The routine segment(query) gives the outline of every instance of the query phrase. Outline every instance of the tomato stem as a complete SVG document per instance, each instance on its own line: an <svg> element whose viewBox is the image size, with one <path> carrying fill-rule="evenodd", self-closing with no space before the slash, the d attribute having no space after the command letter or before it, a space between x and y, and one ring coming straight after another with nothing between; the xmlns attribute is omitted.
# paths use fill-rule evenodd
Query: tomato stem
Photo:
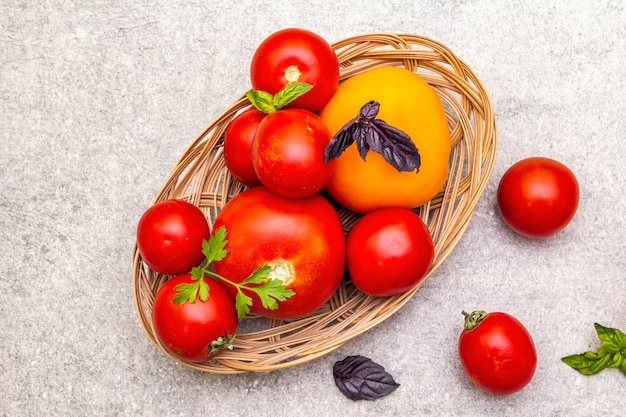
<svg viewBox="0 0 626 417"><path fill-rule="evenodd" d="M233 350L233 346L234 336L228 333L226 335L218 337L210 343L209 348L209 356L213 356L223 349Z"/></svg>
<svg viewBox="0 0 626 417"><path fill-rule="evenodd" d="M479 311L474 311L470 314L462 310L462 314L465 316L464 327L465 330L469 331L477 327L488 314L487 312L482 310L477 310Z"/></svg>

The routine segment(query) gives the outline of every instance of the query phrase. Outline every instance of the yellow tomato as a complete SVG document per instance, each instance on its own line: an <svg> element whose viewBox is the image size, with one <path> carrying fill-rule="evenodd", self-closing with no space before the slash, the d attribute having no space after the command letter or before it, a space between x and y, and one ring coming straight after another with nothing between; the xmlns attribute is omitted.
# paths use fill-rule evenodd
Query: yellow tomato
<svg viewBox="0 0 626 417"><path fill-rule="evenodd" d="M335 171L326 188L330 195L347 208L363 213L384 207L395 206L410 208L418 207L433 198L441 189L447 177L451 143L449 130L443 105L434 89L419 75L403 68L387 66L372 69L355 75L342 82L334 95L321 111L320 115L333 134L358 115L362 106L372 99L381 104L377 118L407 133L418 149L421 160L419 171L399 172L379 154L370 150L364 161L360 156L355 143L349 146L336 160Z"/></svg>

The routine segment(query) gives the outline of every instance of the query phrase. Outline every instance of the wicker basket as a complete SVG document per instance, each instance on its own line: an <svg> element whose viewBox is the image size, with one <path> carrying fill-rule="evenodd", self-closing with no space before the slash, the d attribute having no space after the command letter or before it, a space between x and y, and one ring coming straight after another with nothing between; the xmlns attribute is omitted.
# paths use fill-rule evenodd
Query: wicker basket
<svg viewBox="0 0 626 417"><path fill-rule="evenodd" d="M401 66L420 74L438 93L446 109L452 140L449 175L443 190L430 202L416 209L431 231L435 245L435 259L428 277L443 262L461 237L471 218L478 200L490 177L495 158L497 137L493 113L487 93L471 69L444 46L432 40L415 35L369 34L346 39L333 44L340 63L342 80L370 68L387 65ZM250 371L269 371L297 365L325 355L388 318L409 300L420 286L397 296L382 298L368 296L358 291L346 278L329 302L311 317L289 322L276 321L252 315L242 320L232 351L224 351L213 360L199 364L183 362L168 353L155 336L151 321L151 313L154 297L159 287L168 277L157 274L144 264L135 245L133 261L133 285L135 306L141 323L150 340L171 359L191 368L209 372L226 374ZM243 94L235 103L204 128L181 156L169 175L155 202L171 198L183 198L199 206L211 223L223 204L245 188L228 173L222 155L223 132L234 116L250 106ZM340 208L340 215L347 230L359 215Z"/></svg>

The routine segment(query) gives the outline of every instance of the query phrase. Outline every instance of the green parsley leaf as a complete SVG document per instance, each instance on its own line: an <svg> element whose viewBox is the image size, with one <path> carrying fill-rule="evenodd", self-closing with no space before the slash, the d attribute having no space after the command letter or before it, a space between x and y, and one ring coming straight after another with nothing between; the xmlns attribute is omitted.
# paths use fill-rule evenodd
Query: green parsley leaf
<svg viewBox="0 0 626 417"><path fill-rule="evenodd" d="M183 304L187 302L192 303L196 301L199 284L196 282L192 283L183 283L176 286L175 289L177 292L173 299L173 303Z"/></svg>
<svg viewBox="0 0 626 417"><path fill-rule="evenodd" d="M201 301L207 301L209 296L209 287L204 278L209 275L236 288L237 292L235 304L239 319L245 317L249 312L254 300L244 292L244 290L256 294L266 309L277 309L279 301L284 301L295 294L292 290L288 289L279 278L268 278L271 268L268 264L258 268L248 277L240 283L233 282L209 269L212 262L224 259L228 253L226 246L228 242L226 226L222 226L214 230L208 241L203 241L202 251L206 259L202 266L192 268L191 274L193 282L180 284L175 287L176 292L172 302L181 304L195 302L199 297Z"/></svg>
<svg viewBox="0 0 626 417"><path fill-rule="evenodd" d="M193 282L191 283L181 283L174 288L177 292L173 299L173 303L183 304L187 302L190 303L194 303L197 299L199 295L200 301L207 301L209 296L209 287L204 278L204 269L199 267L193 267L191 274Z"/></svg>
<svg viewBox="0 0 626 417"><path fill-rule="evenodd" d="M276 278L267 279L268 275L271 270L271 266L265 265L254 271L250 276L240 283L241 285L254 292L260 299L264 308L272 310L277 309L278 305L277 301L284 301L295 294L294 292L286 287L280 279ZM259 284L250 288L250 284L254 285Z"/></svg>
<svg viewBox="0 0 626 417"><path fill-rule="evenodd" d="M266 279L271 269L269 265L265 265L258 268L248 277L240 283L241 285L256 284L262 284Z"/></svg>
<svg viewBox="0 0 626 417"><path fill-rule="evenodd" d="M213 261L220 261L224 259L228 253L228 251L224 249L228 242L227 238L227 232L225 226L219 226L210 237L208 241L203 241L203 253L206 258L206 266L210 265Z"/></svg>
<svg viewBox="0 0 626 417"><path fill-rule="evenodd" d="M293 291L285 287L280 279L274 278L273 279L269 279L263 284L255 288L255 291L261 300L263 307L272 310L278 309L278 301L284 301L295 294Z"/></svg>
<svg viewBox="0 0 626 417"><path fill-rule="evenodd" d="M250 307L252 306L253 302L252 298L244 294L242 290L239 288L236 296L235 301L236 310L240 319L244 317L250 313Z"/></svg>

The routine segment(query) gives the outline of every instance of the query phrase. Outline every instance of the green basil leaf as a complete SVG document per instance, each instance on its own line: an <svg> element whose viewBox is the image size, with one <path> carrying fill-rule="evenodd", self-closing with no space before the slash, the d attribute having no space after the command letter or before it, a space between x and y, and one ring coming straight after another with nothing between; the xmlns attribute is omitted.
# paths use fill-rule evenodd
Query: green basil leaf
<svg viewBox="0 0 626 417"><path fill-rule="evenodd" d="M588 375L596 374L606 368L611 358L611 356L607 354L598 354L597 352L589 351L583 354L564 357L561 360L566 364L574 369L578 370L581 374Z"/></svg>
<svg viewBox="0 0 626 417"><path fill-rule="evenodd" d="M626 356L622 356L622 359L620 363L619 368L625 376L626 374Z"/></svg>
<svg viewBox="0 0 626 417"><path fill-rule="evenodd" d="M605 327L597 323L594 324L594 325L601 342L608 352L615 353L626 349L626 334L617 329Z"/></svg>
<svg viewBox="0 0 626 417"><path fill-rule="evenodd" d="M267 114L272 113L278 110L274 103L272 94L259 90L249 90L245 94L249 101L259 110Z"/></svg>
<svg viewBox="0 0 626 417"><path fill-rule="evenodd" d="M282 108L304 94L311 90L312 85L307 83L301 82L289 84L286 85L274 95L273 100L273 105L278 109Z"/></svg>

